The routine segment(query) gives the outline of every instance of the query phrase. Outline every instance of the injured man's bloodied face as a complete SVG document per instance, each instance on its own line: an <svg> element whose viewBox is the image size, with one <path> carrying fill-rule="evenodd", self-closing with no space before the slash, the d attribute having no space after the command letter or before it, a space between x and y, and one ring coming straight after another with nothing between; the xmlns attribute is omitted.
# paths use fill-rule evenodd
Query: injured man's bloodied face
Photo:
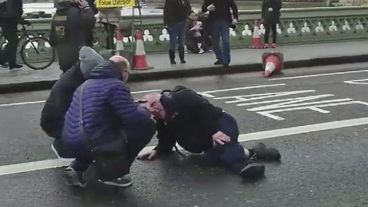
<svg viewBox="0 0 368 207"><path fill-rule="evenodd" d="M149 110L156 119L166 119L166 112L160 101L161 97L161 94L156 93L152 93L144 96L144 98L147 102L147 105Z"/></svg>

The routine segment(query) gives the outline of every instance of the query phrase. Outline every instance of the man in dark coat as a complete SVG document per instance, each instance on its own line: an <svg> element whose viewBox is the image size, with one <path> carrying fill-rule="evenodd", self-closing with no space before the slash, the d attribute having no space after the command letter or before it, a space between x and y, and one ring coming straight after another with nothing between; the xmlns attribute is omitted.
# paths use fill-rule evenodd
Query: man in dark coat
<svg viewBox="0 0 368 207"><path fill-rule="evenodd" d="M210 25L211 29L211 36L213 43L213 49L216 55L217 61L213 64L218 65L222 65L226 68L228 67L231 61L230 52L230 41L229 30L232 25L237 23L238 19L238 9L236 4L234 0L205 0L202 6L202 12L206 12L209 11L208 21ZM222 41L222 48L221 50L220 43L220 37ZM232 13L229 11L232 10Z"/></svg>
<svg viewBox="0 0 368 207"><path fill-rule="evenodd" d="M280 14L281 16L280 10L282 6L281 0L263 0L262 7L262 18L265 28L264 43L265 43L264 47L267 48L269 47L268 42L269 44L269 35L272 30L272 35L273 39L271 47L274 48L276 47L277 37L277 25L280 21Z"/></svg>
<svg viewBox="0 0 368 207"><path fill-rule="evenodd" d="M77 0L64 0L56 4L56 12L53 18L51 26L50 39L52 46L56 48L57 52L60 69L64 72L69 69L77 62L78 58L78 52L81 46L91 45L91 39L90 35L94 27L96 19L95 20L94 14L88 3L84 0L81 1ZM86 2L81 5L80 2Z"/></svg>
<svg viewBox="0 0 368 207"><path fill-rule="evenodd" d="M4 66L8 66L10 70L21 68L23 66L16 63L16 56L18 44L17 25L21 20L21 17L23 13L23 9L22 0L7 0L6 2L2 3L5 7L5 11L1 12L0 17L0 24L3 33L5 37L8 41L5 51L0 51L0 65Z"/></svg>
<svg viewBox="0 0 368 207"><path fill-rule="evenodd" d="M171 152L176 142L187 151L194 153L200 153L204 152L208 158L218 162L230 170L241 175L242 177L247 178L264 175L265 166L257 163L249 157L256 157L259 159L272 159L276 160L280 159L280 155L278 151L272 148L268 149L262 143L256 148L244 151L244 148L238 142L239 131L236 120L232 116L225 112L220 108L213 105L207 100L192 90L181 86L177 86L171 91L165 91L161 94L155 94L146 96L147 101L151 112L157 120L157 137L159 140L158 145L150 152L141 154L139 158L143 159L147 158L152 159L157 155Z"/></svg>
<svg viewBox="0 0 368 207"><path fill-rule="evenodd" d="M52 88L49 96L47 99L43 109L41 113L41 126L48 136L56 139L56 140L60 139L63 127L65 114L69 107L72 100L73 95L75 91L89 76L92 69L96 66L104 61L101 55L95 52L92 48L86 47L82 47L79 52L79 61L70 69L68 71L61 75L60 79L56 82Z"/></svg>
<svg viewBox="0 0 368 207"><path fill-rule="evenodd" d="M97 172L98 181L105 184L121 187L126 187L132 185L132 180L125 175L129 173L130 167L137 155L151 139L155 131L155 125L150 113L146 107L135 102L125 82L129 76L129 62L124 58L120 56L114 56L109 60L97 66L92 70L88 79L75 91L72 102L65 116L64 126L61 139L63 145L71 155L76 157L76 161L64 171L66 177L71 185L83 186L86 182L83 178L83 174L92 164Z"/></svg>

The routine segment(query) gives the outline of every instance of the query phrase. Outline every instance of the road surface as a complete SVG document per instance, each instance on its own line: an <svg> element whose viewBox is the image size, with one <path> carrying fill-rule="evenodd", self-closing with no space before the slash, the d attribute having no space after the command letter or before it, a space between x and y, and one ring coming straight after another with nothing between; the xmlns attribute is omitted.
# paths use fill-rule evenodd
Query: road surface
<svg viewBox="0 0 368 207"><path fill-rule="evenodd" d="M39 118L43 103L49 92L45 91L0 95L0 206L41 207L45 206L76 207L134 206L173 207L219 207L228 206L281 207L292 206L313 207L317 206L332 207L368 206L367 154L368 142L367 136L368 132L368 63L287 70L285 74L269 79L263 79L259 73L249 73L232 75L166 80L130 84L136 98L140 98L147 92L170 88L179 84L193 88L214 103L236 117L241 131L240 140L245 147L250 147L259 141L278 148L282 155L282 163L266 163L266 178L246 183L239 177L221 169L208 165L198 157L184 157L175 153L169 157L151 162L136 161L132 169L133 187L126 189L117 189L102 186L92 183L84 190L72 189L63 183L61 167L66 164L56 159L50 149L51 140L39 128ZM155 137L149 146L153 146L156 142Z"/></svg>

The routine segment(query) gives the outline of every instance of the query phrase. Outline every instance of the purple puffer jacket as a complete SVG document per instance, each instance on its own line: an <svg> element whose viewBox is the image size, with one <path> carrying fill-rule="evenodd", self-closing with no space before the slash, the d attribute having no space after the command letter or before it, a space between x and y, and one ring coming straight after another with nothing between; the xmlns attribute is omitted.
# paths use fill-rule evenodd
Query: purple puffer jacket
<svg viewBox="0 0 368 207"><path fill-rule="evenodd" d="M139 125L139 122L146 119L150 119L150 115L148 111L134 102L129 89L124 82L120 80L121 76L116 65L113 62L107 61L95 67L91 72L89 79L85 82L83 96L81 96L81 86L75 91L72 102L65 116L65 120L62 135L62 141L67 145L72 146L73 150L82 147L87 150L80 126L81 121L80 114L81 97L83 99L83 123L85 134L88 139L90 144L97 145L100 143L111 141L111 137L118 136L118 131L130 126Z"/></svg>

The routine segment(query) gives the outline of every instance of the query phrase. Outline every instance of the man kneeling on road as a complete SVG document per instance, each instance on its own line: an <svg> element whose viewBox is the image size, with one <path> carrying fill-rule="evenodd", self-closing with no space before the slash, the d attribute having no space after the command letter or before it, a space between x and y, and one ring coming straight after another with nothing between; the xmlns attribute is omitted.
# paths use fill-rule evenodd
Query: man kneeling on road
<svg viewBox="0 0 368 207"><path fill-rule="evenodd" d="M75 91L84 81L88 79L92 69L99 64L104 62L104 58L91 48L85 46L80 49L79 54L79 61L59 77L61 78L56 82L52 88L49 96L47 99L43 109L41 113L41 120L40 124L42 128L49 137L55 138L53 148L54 146L61 156L63 152L59 143L64 122L64 117L69 107L72 100L73 95Z"/></svg>
<svg viewBox="0 0 368 207"><path fill-rule="evenodd" d="M160 94L150 94L145 97L148 107L155 118L157 122L157 137L159 140L158 144L151 152L143 153L138 156L139 159L152 159L161 154L171 152L176 142L187 151L194 153L200 153L205 152L208 158L217 162L226 168L240 175L245 178L251 178L263 176L265 169L264 165L255 162L255 158L262 160L279 160L281 156L277 150L273 148L266 148L264 144L260 143L254 148L245 151L243 147L238 142L239 130L235 119L220 108L213 105L207 100L192 90L181 86L177 86L171 91L164 91Z"/></svg>
<svg viewBox="0 0 368 207"><path fill-rule="evenodd" d="M129 173L130 167L139 152L151 139L155 131L155 123L150 117L149 111L144 107L134 102L129 89L123 81L127 80L129 76L129 64L127 60L120 56L115 56L99 65L92 70L88 79L75 91L72 102L65 116L65 120L61 140L67 154L77 159L64 171L68 184L83 187L86 183L83 174L91 165L94 167L99 182L109 185L121 187L126 187L132 185L132 180L126 175Z"/></svg>

